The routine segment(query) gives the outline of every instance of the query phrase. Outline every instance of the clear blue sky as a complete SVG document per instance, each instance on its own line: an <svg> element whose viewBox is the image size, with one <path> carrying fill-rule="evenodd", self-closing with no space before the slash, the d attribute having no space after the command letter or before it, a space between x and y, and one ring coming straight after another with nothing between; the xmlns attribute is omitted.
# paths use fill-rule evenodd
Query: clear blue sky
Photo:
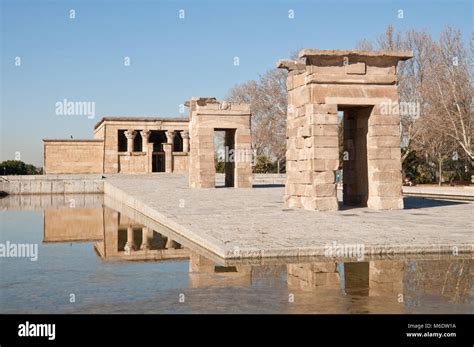
<svg viewBox="0 0 474 347"><path fill-rule="evenodd" d="M222 99L233 85L255 78L274 66L278 59L285 58L298 48L351 49L362 38L374 38L383 32L389 23L397 29L425 28L436 37L447 23L461 30L467 43L472 29L472 5L470 1L292 1L227 1L179 0L161 1L83 1L1 0L1 142L0 160L13 159L17 151L21 153L21 160L42 166L43 138L91 138L93 126L102 116L126 115L147 116L179 116L179 105L192 96L215 96ZM59 116L55 114L55 103L63 100L96 102L96 116L93 120L83 116ZM122 60L127 56L131 58L131 66L125 67ZM69 19L69 9L74 9L77 14L74 20ZM179 9L185 9L185 19L178 19ZM397 18L399 8L404 10L404 19ZM295 19L289 19L287 12L294 9ZM15 57L21 57L21 66L15 66ZM234 57L239 57L240 65L234 67Z"/></svg>

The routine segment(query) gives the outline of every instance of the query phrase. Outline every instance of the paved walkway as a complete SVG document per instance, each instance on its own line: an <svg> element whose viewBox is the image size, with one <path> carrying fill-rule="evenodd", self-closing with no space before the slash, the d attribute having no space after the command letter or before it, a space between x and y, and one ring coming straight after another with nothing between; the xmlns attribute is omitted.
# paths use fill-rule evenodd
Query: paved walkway
<svg viewBox="0 0 474 347"><path fill-rule="evenodd" d="M405 210L391 211L376 211L365 208L349 209L332 212L323 212L285 209L282 202L283 188L270 186L250 189L219 188L215 189L188 189L186 177L174 175L156 175L152 176L114 176L105 179L104 190L107 195L156 220L192 241L225 259L240 258L291 256L322 256L329 245L347 246L363 244L366 254L395 253L400 254L452 252L454 248L460 252L472 252L474 237L474 204L470 203L413 198L405 198Z"/></svg>

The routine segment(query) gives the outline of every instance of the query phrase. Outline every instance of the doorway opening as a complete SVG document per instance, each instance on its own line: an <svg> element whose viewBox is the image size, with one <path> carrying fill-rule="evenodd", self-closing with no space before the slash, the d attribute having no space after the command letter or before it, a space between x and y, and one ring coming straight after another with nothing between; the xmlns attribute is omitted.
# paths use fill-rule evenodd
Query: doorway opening
<svg viewBox="0 0 474 347"><path fill-rule="evenodd" d="M235 187L235 139L236 129L214 129L214 142L215 154L216 176L216 182L215 187Z"/></svg>
<svg viewBox="0 0 474 347"><path fill-rule="evenodd" d="M164 131L160 131L152 130L149 139L149 143L153 143L152 160L152 172L165 172L165 153L163 149L163 143L167 143L167 138Z"/></svg>
<svg viewBox="0 0 474 347"><path fill-rule="evenodd" d="M340 135L342 139L341 147L342 167L342 182L343 186L342 193L342 197L343 205L350 206L367 207L367 202L369 193L367 147L368 125L369 117L374 106L339 106L338 111L340 112L342 124L340 124Z"/></svg>
<svg viewBox="0 0 474 347"><path fill-rule="evenodd" d="M369 275L370 269L369 262L347 262L342 264L344 272L344 289L347 294L351 295L368 296L369 294Z"/></svg>

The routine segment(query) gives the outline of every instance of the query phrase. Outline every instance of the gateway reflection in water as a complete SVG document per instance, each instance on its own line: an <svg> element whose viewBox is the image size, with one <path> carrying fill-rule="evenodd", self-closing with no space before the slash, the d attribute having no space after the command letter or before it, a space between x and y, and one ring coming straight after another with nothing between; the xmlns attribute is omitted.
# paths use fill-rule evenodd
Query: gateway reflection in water
<svg viewBox="0 0 474 347"><path fill-rule="evenodd" d="M70 197L63 196L35 203L30 200L0 199L2 210L1 241L39 242L39 259L33 265L17 259L1 259L0 283L0 311L4 313L73 313L78 312L101 313L347 313L410 313L425 312L436 313L473 312L471 259L468 255L452 257L441 256L381 259L369 258L361 262L327 258L309 259L271 259L247 261L222 261L148 218L110 201L104 203L115 208L103 207L103 197L74 197L75 207L70 209ZM75 293L79 300L73 304L68 301L68 293ZM178 302L179 294L186 297L185 302Z"/></svg>

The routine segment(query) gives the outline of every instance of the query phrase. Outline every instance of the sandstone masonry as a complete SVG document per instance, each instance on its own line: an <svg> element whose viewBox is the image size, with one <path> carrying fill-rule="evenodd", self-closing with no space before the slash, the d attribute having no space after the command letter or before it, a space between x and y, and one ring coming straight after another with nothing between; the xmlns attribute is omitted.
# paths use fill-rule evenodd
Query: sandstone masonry
<svg viewBox="0 0 474 347"><path fill-rule="evenodd" d="M335 172L339 167L338 112L344 113L344 161L343 165L344 179L343 185L344 195L344 203L364 205L374 209L403 209L400 152L400 116L398 112L382 112L385 105L398 103L397 81L396 70L398 61L412 58L412 52L368 52L303 49L299 55L301 61L280 60L277 67L288 70L287 86L288 92L287 137L286 168L287 172L285 196L286 205L291 208L301 208L313 210L338 210L338 203L336 193Z"/></svg>
<svg viewBox="0 0 474 347"><path fill-rule="evenodd" d="M186 102L186 106L190 109L190 144L189 183L192 188L214 188L216 171L215 166L215 158L214 137L215 131L224 131L226 153L230 153L230 157L225 159L225 183L226 187L247 188L252 188L252 171L250 105L241 103L218 101L214 98L198 97Z"/></svg>

